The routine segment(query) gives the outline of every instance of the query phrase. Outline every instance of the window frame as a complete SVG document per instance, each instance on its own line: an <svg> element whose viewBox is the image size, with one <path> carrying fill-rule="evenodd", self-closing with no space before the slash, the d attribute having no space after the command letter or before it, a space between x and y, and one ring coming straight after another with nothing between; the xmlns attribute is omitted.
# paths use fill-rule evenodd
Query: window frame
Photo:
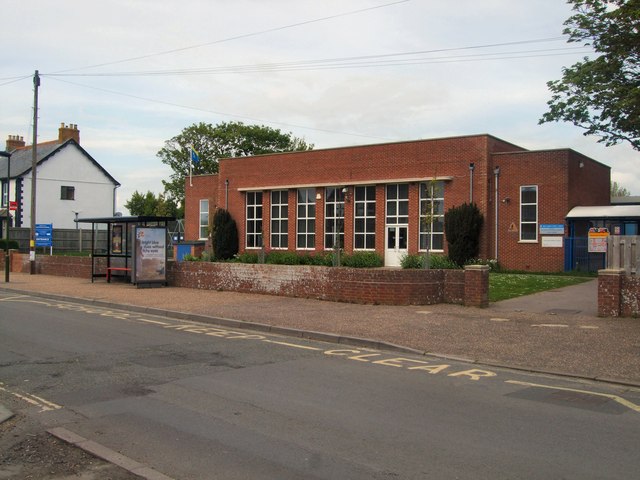
<svg viewBox="0 0 640 480"><path fill-rule="evenodd" d="M75 186L73 186L61 185L60 195L60 199L66 201L74 201L75 199Z"/></svg>
<svg viewBox="0 0 640 480"><path fill-rule="evenodd" d="M274 190L270 192L271 205L270 226L270 245L272 249L283 250L288 250L288 190ZM275 197L277 193L278 198Z"/></svg>
<svg viewBox="0 0 640 480"><path fill-rule="evenodd" d="M423 238L428 239L429 252L444 252L444 223L445 201L445 185L443 181L438 181L434 182L421 182L419 196L419 232L418 245L420 253L428 251L423 245ZM430 205L431 224L427 230L423 218L427 218L426 210L426 205ZM441 219L442 231L434 232L433 227L435 219ZM435 236L440 238L441 248L433 248ZM442 213L434 214L434 207L437 203L442 206L437 210ZM435 189L441 196L434 196ZM427 192L428 196L423 195Z"/></svg>
<svg viewBox="0 0 640 480"><path fill-rule="evenodd" d="M409 226L409 183L394 183L385 185L385 226ZM395 213L392 215L389 214L389 207L391 204L395 205ZM401 187L406 187L406 197L400 198L401 192ZM390 198L390 188L395 187L395 198ZM402 214L400 213L401 205L406 205L406 213ZM403 223L399 219L407 219ZM390 221L390 218L395 219L395 221Z"/></svg>
<svg viewBox="0 0 640 480"><path fill-rule="evenodd" d="M359 251L375 251L376 233L377 220L376 215L376 185L359 185L354 187L354 227L353 249ZM362 215L358 215L358 206L362 204ZM368 206L373 205L373 213L369 215ZM363 247L357 247L359 238L362 238L362 243ZM372 231L367 228L371 221L373 221L373 226ZM373 198L369 198L368 192L372 192ZM362 231L359 231L359 223L362 223ZM358 195L361 191L363 195ZM371 242L373 246L368 246Z"/></svg>
<svg viewBox="0 0 640 480"><path fill-rule="evenodd" d="M245 249L259 249L263 247L263 191L246 191L245 214L246 223L245 240Z"/></svg>
<svg viewBox="0 0 640 480"><path fill-rule="evenodd" d="M538 185L520 185L519 210L519 243L537 243L538 241L539 204L539 189ZM531 206L535 206L535 221L527 220L523 220L523 207L528 207ZM533 189L535 192L535 202L523 202L523 194L526 189ZM523 225L534 225L534 234L535 238L523 238Z"/></svg>
<svg viewBox="0 0 640 480"><path fill-rule="evenodd" d="M325 214L324 221L325 225L324 232L324 250L330 250L335 248L335 237L337 232L339 248L344 249L345 204L346 192L344 191L345 187L325 187ZM333 215L329 215L330 207L333 211Z"/></svg>
<svg viewBox="0 0 640 480"><path fill-rule="evenodd" d="M198 232L200 240L205 240L208 238L209 218L209 199L199 199L199 228ZM203 225L203 216L205 214L206 221ZM206 203L206 209L203 209L203 203ZM205 235L202 234L205 233Z"/></svg>
<svg viewBox="0 0 640 480"><path fill-rule="evenodd" d="M316 216L316 187L309 188L300 188L296 190L296 250L315 250L316 246L316 236L315 232ZM300 231L301 221L305 227L304 233ZM301 195L304 191L304 202L301 202ZM310 211L313 211L313 215L310 215Z"/></svg>

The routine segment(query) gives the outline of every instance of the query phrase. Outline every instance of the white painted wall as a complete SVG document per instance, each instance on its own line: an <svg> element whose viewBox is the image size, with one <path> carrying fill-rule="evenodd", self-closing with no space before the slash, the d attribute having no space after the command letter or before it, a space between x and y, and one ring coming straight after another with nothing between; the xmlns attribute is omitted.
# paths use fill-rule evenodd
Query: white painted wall
<svg viewBox="0 0 640 480"><path fill-rule="evenodd" d="M78 217L108 217L114 215L114 185L109 178L74 145L67 145L66 147L44 162L38 167L36 179L36 223L53 223L54 228L76 228L74 212L80 212ZM29 227L31 220L31 176L29 173L23 180L23 217L22 226ZM75 200L61 200L61 186L68 186L75 187ZM11 197L14 198L14 186L12 185Z"/></svg>

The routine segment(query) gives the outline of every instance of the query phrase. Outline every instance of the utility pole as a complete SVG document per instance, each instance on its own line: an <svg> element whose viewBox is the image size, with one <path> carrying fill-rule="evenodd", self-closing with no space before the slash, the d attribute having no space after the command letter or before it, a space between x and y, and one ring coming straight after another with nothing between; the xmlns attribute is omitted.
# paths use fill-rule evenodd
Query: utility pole
<svg viewBox="0 0 640 480"><path fill-rule="evenodd" d="M36 220L36 182L37 160L37 137L38 115L38 91L40 84L40 79L38 71L36 69L34 76L34 103L33 126L32 159L31 197L31 205L30 214L31 218L30 227L30 254L29 258L30 262L30 274L32 275L36 273L36 259L35 242Z"/></svg>

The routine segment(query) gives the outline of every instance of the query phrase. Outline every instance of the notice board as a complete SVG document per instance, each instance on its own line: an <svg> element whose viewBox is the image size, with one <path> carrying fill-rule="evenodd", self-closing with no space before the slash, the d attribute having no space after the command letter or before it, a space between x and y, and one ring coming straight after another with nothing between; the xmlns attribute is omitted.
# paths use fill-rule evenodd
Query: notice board
<svg viewBox="0 0 640 480"><path fill-rule="evenodd" d="M162 284L166 285L166 275L167 253L166 245L167 231L166 227L136 227L135 232L134 266L133 277L133 283L139 286L158 284Z"/></svg>

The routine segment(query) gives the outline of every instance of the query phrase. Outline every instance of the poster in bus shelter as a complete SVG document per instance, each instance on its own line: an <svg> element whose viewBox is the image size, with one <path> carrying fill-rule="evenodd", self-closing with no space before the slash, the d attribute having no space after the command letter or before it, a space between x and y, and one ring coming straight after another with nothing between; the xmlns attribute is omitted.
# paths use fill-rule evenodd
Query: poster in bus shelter
<svg viewBox="0 0 640 480"><path fill-rule="evenodd" d="M137 284L148 284L159 283L166 284L166 227L136 227L135 234L134 282Z"/></svg>

